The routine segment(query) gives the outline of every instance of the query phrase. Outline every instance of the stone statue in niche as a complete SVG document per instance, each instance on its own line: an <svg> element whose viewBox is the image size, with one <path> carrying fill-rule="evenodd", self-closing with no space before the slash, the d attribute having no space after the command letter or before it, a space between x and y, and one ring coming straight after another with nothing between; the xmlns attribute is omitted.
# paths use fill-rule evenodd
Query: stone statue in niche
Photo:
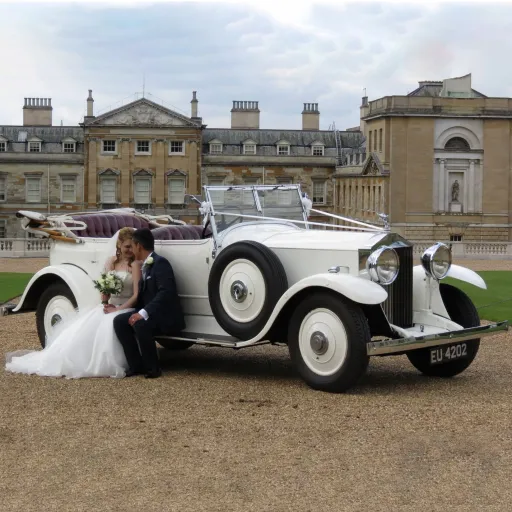
<svg viewBox="0 0 512 512"><path fill-rule="evenodd" d="M455 180L452 186L451 194L452 198L452 202L458 202L459 199L460 187L458 180Z"/></svg>

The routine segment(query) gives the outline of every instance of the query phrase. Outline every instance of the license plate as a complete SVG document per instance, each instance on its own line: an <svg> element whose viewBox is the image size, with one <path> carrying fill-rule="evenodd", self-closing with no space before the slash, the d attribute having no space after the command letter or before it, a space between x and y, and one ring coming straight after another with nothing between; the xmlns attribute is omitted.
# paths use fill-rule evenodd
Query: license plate
<svg viewBox="0 0 512 512"><path fill-rule="evenodd" d="M430 364L434 365L446 363L454 360L461 359L467 357L468 352L468 348L466 343L462 343L454 345L434 348L430 349Z"/></svg>

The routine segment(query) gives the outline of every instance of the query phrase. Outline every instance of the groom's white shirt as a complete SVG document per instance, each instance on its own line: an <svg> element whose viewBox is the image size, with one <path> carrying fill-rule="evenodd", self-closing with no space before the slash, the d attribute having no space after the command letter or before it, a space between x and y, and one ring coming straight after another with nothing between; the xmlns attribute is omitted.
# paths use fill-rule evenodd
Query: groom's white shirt
<svg viewBox="0 0 512 512"><path fill-rule="evenodd" d="M146 320L147 320L149 316L145 309L141 309L138 313ZM143 264L142 268L144 268L144 266L149 258L152 257L153 253L154 252L151 252L144 261ZM142 279L145 279L143 276Z"/></svg>

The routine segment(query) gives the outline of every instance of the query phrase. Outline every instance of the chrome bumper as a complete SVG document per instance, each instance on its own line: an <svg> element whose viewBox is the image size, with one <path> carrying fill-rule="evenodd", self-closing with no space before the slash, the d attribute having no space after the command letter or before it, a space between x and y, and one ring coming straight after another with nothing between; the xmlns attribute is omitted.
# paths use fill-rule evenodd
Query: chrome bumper
<svg viewBox="0 0 512 512"><path fill-rule="evenodd" d="M8 303L1 306L0 307L0 317L5 316L12 314L15 314L15 312L13 312L13 309L15 309L17 305L15 304Z"/></svg>
<svg viewBox="0 0 512 512"><path fill-rule="evenodd" d="M495 334L502 331L507 331L509 327L509 321L502 322L460 330L422 336L414 336L398 339L389 339L367 343L367 355L372 356L391 354L419 349L456 343L468 340L477 339Z"/></svg>

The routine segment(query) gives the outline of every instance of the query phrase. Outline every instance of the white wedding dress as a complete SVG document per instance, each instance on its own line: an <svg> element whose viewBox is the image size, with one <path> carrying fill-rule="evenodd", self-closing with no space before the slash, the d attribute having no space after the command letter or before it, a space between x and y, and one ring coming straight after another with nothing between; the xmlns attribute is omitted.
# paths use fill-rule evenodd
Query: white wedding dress
<svg viewBox="0 0 512 512"><path fill-rule="evenodd" d="M117 312L105 314L103 310L103 305L99 305L79 313L67 322L57 327L52 335L47 339L45 348L37 351L19 351L6 354L6 370L13 373L35 374L43 376L75 378L92 377L109 377L120 378L125 376L125 370L129 367L122 347L114 331L113 320L118 314L125 313L134 309L125 309ZM115 272L123 279L123 288L119 296L111 296L110 303L116 305L120 305L133 295L133 282L131 273L124 271Z"/></svg>

